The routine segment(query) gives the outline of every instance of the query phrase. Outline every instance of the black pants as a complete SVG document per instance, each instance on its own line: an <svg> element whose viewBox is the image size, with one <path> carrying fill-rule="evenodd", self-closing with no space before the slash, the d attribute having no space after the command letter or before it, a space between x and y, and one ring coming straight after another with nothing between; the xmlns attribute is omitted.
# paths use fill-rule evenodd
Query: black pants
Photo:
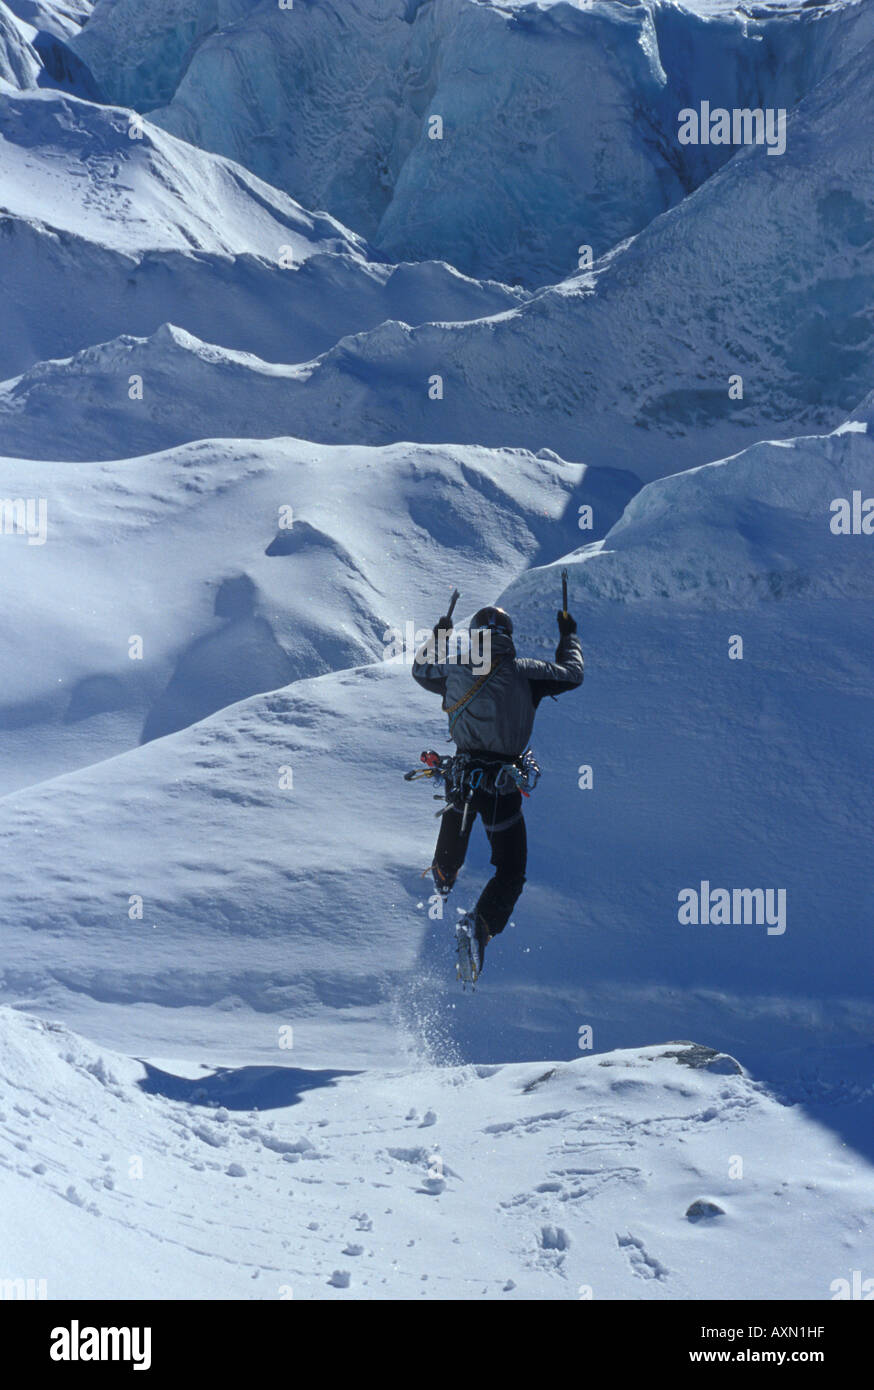
<svg viewBox="0 0 874 1390"><path fill-rule="evenodd" d="M523 889L527 859L527 838L520 793L515 791L505 796L475 792L468 806L466 823L462 831L463 813L452 808L443 814L435 853L433 872L435 884L443 895L448 894L465 859L471 831L478 814L481 818L491 847L491 860L496 872L486 885L476 905L476 913L485 921L490 937L502 932Z"/></svg>

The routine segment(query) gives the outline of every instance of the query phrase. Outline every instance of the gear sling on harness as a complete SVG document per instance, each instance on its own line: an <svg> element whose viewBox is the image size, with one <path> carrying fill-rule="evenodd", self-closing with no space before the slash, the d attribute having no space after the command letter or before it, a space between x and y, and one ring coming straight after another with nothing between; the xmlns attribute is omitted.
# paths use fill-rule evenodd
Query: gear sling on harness
<svg viewBox="0 0 874 1390"><path fill-rule="evenodd" d="M506 761L502 755L459 753L453 756L442 756L432 750L421 753L420 761L425 765L424 769L416 768L404 774L406 781L433 778L444 784L445 805L436 815L441 816L451 809L462 814L462 830L466 827L472 797L478 792L497 797L516 791L527 798L539 779L540 769L531 750L529 749L513 762ZM504 830L518 818L522 811L513 815L509 821L488 825L489 831Z"/></svg>
<svg viewBox="0 0 874 1390"><path fill-rule="evenodd" d="M425 768L414 768L403 775L407 781L431 778L443 783L445 805L436 815L441 816L451 809L462 813L466 825L470 801L476 791L497 797L517 790L526 799L539 781L540 769L532 752L529 748L523 755L511 762L506 761L502 755L461 753L444 757L432 750L423 752L419 758ZM503 823L488 827L493 830L506 828Z"/></svg>

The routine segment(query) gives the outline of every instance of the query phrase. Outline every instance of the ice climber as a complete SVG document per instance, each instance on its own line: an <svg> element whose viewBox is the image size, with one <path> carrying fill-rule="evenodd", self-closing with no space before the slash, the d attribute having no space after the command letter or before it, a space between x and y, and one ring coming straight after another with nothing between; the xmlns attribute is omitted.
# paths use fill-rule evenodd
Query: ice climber
<svg viewBox="0 0 874 1390"><path fill-rule="evenodd" d="M481 971L487 942L502 932L524 887L527 857L526 828L522 810L523 797L539 773L528 746L537 709L545 696L558 696L581 685L585 668L575 620L565 609L558 612L559 639L554 662L517 657L513 639L513 623L508 613L497 607L482 607L471 620L467 660L449 654L451 615L439 619L428 642L415 653L412 676L422 688L441 695L457 754L446 759L430 752L421 758L445 783L447 805L442 818L431 870L438 894L447 897L464 862L473 825L479 814L489 842L494 875L486 884L474 908L457 925L458 971L460 978L475 981ZM475 650L481 653L480 661L468 659Z"/></svg>

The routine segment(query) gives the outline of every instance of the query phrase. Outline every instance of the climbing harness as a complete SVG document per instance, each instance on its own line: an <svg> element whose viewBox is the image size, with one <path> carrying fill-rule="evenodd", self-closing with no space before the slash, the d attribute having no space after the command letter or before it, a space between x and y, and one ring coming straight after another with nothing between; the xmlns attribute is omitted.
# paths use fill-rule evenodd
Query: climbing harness
<svg viewBox="0 0 874 1390"><path fill-rule="evenodd" d="M439 794L434 798L446 800L443 808L435 814L439 817L451 809L463 815L462 829L466 826L470 803L476 792L496 796L508 794L515 790L527 798L539 780L540 770L532 751L528 749L517 759L508 762L502 755L460 753L450 756L442 756L430 749L419 755L423 768L414 768L403 775L406 781L428 778L436 780L443 788L443 796ZM509 822L490 825L489 830L503 829L518 817L514 816Z"/></svg>

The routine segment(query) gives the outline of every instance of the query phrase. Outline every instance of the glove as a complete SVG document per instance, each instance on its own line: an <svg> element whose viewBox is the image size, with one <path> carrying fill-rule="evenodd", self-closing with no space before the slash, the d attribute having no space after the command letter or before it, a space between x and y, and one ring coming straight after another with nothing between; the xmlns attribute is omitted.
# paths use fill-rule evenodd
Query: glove
<svg viewBox="0 0 874 1390"><path fill-rule="evenodd" d="M434 633L436 635L442 632L451 632L453 629L453 623L450 617L442 616L438 621L434 628Z"/></svg>
<svg viewBox="0 0 874 1390"><path fill-rule="evenodd" d="M577 630L577 625L576 621L570 614L566 614L560 609L557 614L558 627L561 636L576 634Z"/></svg>

